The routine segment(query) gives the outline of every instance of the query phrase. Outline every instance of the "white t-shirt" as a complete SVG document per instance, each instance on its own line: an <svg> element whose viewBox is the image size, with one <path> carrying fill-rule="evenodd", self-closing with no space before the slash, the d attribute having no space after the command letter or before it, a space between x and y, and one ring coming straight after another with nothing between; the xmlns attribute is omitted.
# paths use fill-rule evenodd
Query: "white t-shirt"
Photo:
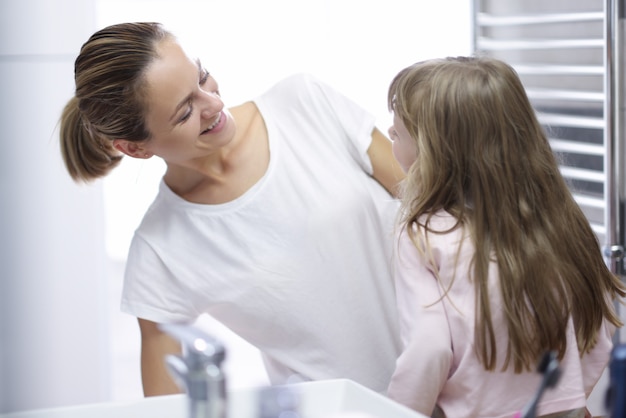
<svg viewBox="0 0 626 418"><path fill-rule="evenodd" d="M385 392L400 348L391 266L393 229L398 203L370 176L372 169L367 153L374 124L373 117L342 95L307 75L296 75L279 83L255 101L265 121L269 135L270 161L266 174L242 196L228 203L212 205L190 203L177 196L162 182L157 196L134 235L127 262L121 310L133 315L160 323L195 320L200 314L207 313L262 350L271 382L279 385L295 375L304 380L348 378L379 392Z"/></svg>

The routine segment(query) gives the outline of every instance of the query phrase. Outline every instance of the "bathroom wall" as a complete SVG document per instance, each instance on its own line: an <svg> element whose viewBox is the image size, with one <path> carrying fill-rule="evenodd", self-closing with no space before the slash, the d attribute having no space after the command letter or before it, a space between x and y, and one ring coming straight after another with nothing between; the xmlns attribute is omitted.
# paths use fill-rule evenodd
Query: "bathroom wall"
<svg viewBox="0 0 626 418"><path fill-rule="evenodd" d="M95 28L95 3L88 0L23 0L18 2L0 1L0 89L2 104L0 115L1 138L0 163L0 262L2 273L0 280L0 412L106 400L109 396L107 341L103 292L105 284L104 220L102 186L76 187L63 171L55 128L62 107L73 91L73 59L82 41Z"/></svg>

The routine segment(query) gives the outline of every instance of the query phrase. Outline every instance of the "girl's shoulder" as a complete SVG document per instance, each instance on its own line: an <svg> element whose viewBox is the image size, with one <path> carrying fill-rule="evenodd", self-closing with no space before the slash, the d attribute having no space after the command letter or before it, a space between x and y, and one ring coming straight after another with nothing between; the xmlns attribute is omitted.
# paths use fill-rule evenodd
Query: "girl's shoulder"
<svg viewBox="0 0 626 418"><path fill-rule="evenodd" d="M424 225L428 218L427 229L422 227L419 234L423 243L432 251L436 251L440 253L449 255L456 254L460 248L465 248L470 242L468 239L469 230L463 224L459 223L457 218L447 212L442 210L430 215L429 219L426 215L420 219L420 224Z"/></svg>
<svg viewBox="0 0 626 418"><path fill-rule="evenodd" d="M459 223L457 218L448 212L444 210L440 210L432 214L423 215L420 219L421 225L428 221L428 230L434 232L439 233L443 233L456 231L462 229L462 225Z"/></svg>

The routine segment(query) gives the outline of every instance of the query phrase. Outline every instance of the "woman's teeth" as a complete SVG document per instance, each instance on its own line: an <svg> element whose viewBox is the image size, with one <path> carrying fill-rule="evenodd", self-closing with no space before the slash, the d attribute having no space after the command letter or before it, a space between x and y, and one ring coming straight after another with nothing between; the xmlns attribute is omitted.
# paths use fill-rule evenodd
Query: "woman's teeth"
<svg viewBox="0 0 626 418"><path fill-rule="evenodd" d="M216 120L205 130L202 132L205 133L211 130L216 127L219 123L220 122L222 113L220 112L217 116Z"/></svg>

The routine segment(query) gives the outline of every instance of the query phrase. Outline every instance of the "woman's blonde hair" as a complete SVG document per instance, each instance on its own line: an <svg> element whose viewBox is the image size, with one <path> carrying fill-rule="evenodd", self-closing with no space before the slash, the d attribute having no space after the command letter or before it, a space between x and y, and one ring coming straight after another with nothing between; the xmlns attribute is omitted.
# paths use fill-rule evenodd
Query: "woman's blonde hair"
<svg viewBox="0 0 626 418"><path fill-rule="evenodd" d="M75 62L75 94L64 107L61 117L60 126L61 153L70 176L76 181L90 181L105 175L120 162L123 155L113 148L112 139L124 139L134 141L142 141L151 137L144 120L146 105L143 100L144 76L146 68L157 57L156 46L159 41L172 36L157 23L124 23L107 27L93 34L83 46Z"/></svg>
<svg viewBox="0 0 626 418"><path fill-rule="evenodd" d="M509 339L504 369L512 362L516 372L533 369L544 350L557 350L561 358L565 354L568 317L573 319L579 349L582 354L592 349L604 318L617 326L622 326L611 299L625 295L624 285L610 271L603 260L598 241L582 211L574 200L562 176L544 130L538 121L520 80L513 68L501 61L486 57L459 57L433 60L415 64L401 71L391 83L388 95L388 106L401 120L416 143L416 160L410 168L402 190L403 211L400 224L417 244L417 233L442 233L429 229L430 216L443 209L457 218L457 227L466 227L475 248L470 275L475 283L477 308L475 317L477 354L488 371L496 368L496 336L492 321L487 278L490 261L495 260L499 270L500 286Z"/></svg>

